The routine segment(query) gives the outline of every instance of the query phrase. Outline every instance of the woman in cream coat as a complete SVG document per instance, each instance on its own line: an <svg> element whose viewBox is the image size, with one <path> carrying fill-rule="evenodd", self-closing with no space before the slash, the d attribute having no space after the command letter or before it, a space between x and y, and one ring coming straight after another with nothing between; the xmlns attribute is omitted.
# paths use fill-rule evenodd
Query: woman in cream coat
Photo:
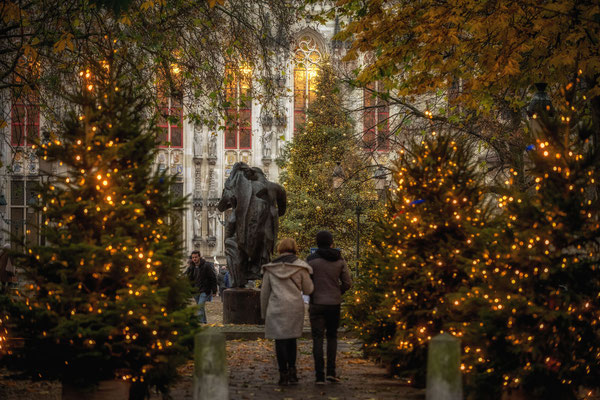
<svg viewBox="0 0 600 400"><path fill-rule="evenodd" d="M297 248L295 240L291 238L285 238L280 241L277 247L278 257L268 264L262 266L263 278L261 292L261 309L262 315L265 320L265 338L270 339L275 339L276 354L280 375L279 385L294 384L298 383L296 368L297 338L301 337L304 323L304 305L302 294L310 295L313 291L313 285L311 277L312 269L307 263L296 256Z"/></svg>

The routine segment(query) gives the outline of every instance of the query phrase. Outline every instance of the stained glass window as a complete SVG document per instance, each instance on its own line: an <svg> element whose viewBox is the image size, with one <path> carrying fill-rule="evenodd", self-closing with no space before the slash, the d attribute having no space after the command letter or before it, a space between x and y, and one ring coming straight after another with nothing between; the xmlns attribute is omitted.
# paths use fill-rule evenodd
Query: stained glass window
<svg viewBox="0 0 600 400"><path fill-rule="evenodd" d="M314 101L316 94L315 90L319 64L322 60L322 54L315 39L309 36L304 36L299 39L295 54L294 85L294 132L296 132L299 126L305 122L306 116L306 111L309 105Z"/></svg>

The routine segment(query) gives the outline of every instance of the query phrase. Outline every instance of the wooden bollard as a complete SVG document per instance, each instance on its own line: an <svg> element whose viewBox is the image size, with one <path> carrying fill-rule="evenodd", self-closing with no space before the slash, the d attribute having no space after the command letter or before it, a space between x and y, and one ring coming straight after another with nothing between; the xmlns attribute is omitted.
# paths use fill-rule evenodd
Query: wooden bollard
<svg viewBox="0 0 600 400"><path fill-rule="evenodd" d="M462 376L460 368L461 357L460 340L451 335L444 333L433 338L430 342L428 348L427 373L427 377L426 400L462 400L463 396L462 387Z"/></svg>
<svg viewBox="0 0 600 400"><path fill-rule="evenodd" d="M202 331L195 336L194 349L194 363L193 396L193 400L228 400L229 396L227 362L224 335L209 328Z"/></svg>

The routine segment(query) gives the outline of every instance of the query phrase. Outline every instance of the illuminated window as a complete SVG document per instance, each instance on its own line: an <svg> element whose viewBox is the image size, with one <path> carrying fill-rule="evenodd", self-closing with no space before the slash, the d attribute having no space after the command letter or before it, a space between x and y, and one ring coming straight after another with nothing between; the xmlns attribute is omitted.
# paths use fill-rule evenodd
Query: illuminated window
<svg viewBox="0 0 600 400"><path fill-rule="evenodd" d="M232 69L227 70L226 75L226 87L225 91L226 103L226 124L224 145L225 149L252 149L252 124L251 73L251 68L244 67L235 73Z"/></svg>
<svg viewBox="0 0 600 400"><path fill-rule="evenodd" d="M375 95L375 93L382 93L384 89L380 82L375 82L368 85L364 92L364 123L363 146L370 150L385 151L389 150L389 106L388 102Z"/></svg>
<svg viewBox="0 0 600 400"><path fill-rule="evenodd" d="M24 98L15 98L12 103L11 114L11 144L14 146L32 146L39 137L40 133L40 106L36 95L31 95Z"/></svg>
<svg viewBox="0 0 600 400"><path fill-rule="evenodd" d="M159 93L159 107L160 115L158 124L157 124L161 131L159 135L160 147L164 147L183 148L183 97L181 92L168 95L163 94L165 93Z"/></svg>
<svg viewBox="0 0 600 400"><path fill-rule="evenodd" d="M299 126L305 122L307 108L314 100L316 95L315 90L319 64L322 60L321 52L314 38L308 36L304 36L300 38L295 54L294 85L294 132L296 132Z"/></svg>

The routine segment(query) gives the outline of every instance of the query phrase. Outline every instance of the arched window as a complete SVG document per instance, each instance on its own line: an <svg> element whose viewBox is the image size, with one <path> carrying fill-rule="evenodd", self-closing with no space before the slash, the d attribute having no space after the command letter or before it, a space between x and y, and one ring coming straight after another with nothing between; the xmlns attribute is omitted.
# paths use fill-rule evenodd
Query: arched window
<svg viewBox="0 0 600 400"><path fill-rule="evenodd" d="M294 88L294 132L297 131L299 124L305 123L306 111L310 103L311 104L315 97L316 78L319 64L323 59L322 54L315 39L307 35L301 37L298 41L298 45L295 51Z"/></svg>
<svg viewBox="0 0 600 400"><path fill-rule="evenodd" d="M251 84L252 70L248 67L242 67L238 69L227 69L226 74L226 113L227 117L226 124L224 145L225 149L251 149L252 145L252 111Z"/></svg>

